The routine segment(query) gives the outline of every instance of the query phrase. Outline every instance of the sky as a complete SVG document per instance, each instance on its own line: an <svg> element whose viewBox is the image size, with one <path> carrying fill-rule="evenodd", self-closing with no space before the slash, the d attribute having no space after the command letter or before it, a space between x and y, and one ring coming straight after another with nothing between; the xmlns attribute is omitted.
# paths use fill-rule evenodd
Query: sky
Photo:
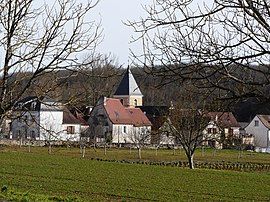
<svg viewBox="0 0 270 202"><path fill-rule="evenodd" d="M117 59L119 65L127 66L131 59L129 59L130 53L130 49L135 52L139 53L142 47L139 43L130 43L133 34L134 36L135 34L132 28L127 26L122 23L128 20L139 20L140 16L145 16L145 12L141 6L151 2L150 0L101 0L97 6L93 10L95 18L97 21L101 19L101 23L102 25L104 38L97 50L99 53L106 54L110 54Z"/></svg>

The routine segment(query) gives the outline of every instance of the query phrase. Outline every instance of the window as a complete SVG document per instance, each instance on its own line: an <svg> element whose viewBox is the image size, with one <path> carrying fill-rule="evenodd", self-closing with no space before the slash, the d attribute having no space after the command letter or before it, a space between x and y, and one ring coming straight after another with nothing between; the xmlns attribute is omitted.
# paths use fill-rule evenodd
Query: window
<svg viewBox="0 0 270 202"><path fill-rule="evenodd" d="M74 134L75 132L75 127L73 126L67 126L67 133L70 134Z"/></svg>
<svg viewBox="0 0 270 202"><path fill-rule="evenodd" d="M123 132L126 133L126 126L123 127Z"/></svg>
<svg viewBox="0 0 270 202"><path fill-rule="evenodd" d="M211 134L211 130L212 132L211 128L208 128L207 131L208 134Z"/></svg>
<svg viewBox="0 0 270 202"><path fill-rule="evenodd" d="M259 126L259 121L257 120L255 120L254 125L254 126L258 127L256 126Z"/></svg>
<svg viewBox="0 0 270 202"><path fill-rule="evenodd" d="M22 103L18 103L18 108L21 109L22 109L23 104Z"/></svg>
<svg viewBox="0 0 270 202"><path fill-rule="evenodd" d="M35 110L36 106L36 102L32 102L31 105L31 109L34 110Z"/></svg>
<svg viewBox="0 0 270 202"><path fill-rule="evenodd" d="M138 102L137 103L137 99L134 99L134 106L137 106Z"/></svg>
<svg viewBox="0 0 270 202"><path fill-rule="evenodd" d="M123 105L124 104L124 100L122 99L120 99L120 101L122 104Z"/></svg>
<svg viewBox="0 0 270 202"><path fill-rule="evenodd" d="M217 132L217 128L213 128L213 134L216 134Z"/></svg>
<svg viewBox="0 0 270 202"><path fill-rule="evenodd" d="M35 131L31 131L31 138L30 136L31 139L35 140Z"/></svg>

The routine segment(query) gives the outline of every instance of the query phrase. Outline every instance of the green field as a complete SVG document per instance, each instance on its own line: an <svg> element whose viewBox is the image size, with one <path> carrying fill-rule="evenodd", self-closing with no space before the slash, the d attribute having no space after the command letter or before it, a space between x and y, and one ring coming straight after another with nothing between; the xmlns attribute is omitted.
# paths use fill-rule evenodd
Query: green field
<svg viewBox="0 0 270 202"><path fill-rule="evenodd" d="M27 153L27 148L3 148L0 151L0 187L4 190L0 193L0 198L14 199L27 201L52 199L50 200L75 200L82 201L97 200L102 201L106 200L127 201L157 200L162 201L205 200L244 201L270 201L270 173L262 172L240 172L199 169L191 170L183 168L148 165L132 164L127 164L90 160L89 158L95 157L118 158L136 158L136 151L132 151L131 155L128 150L108 150L106 157L101 148L95 152L92 148L86 151L86 158L80 158L79 149L54 148L51 155L47 154L47 148L36 148L32 149L31 153ZM184 158L183 154L179 150L174 156L171 150L161 150L157 157L154 151L148 150L143 152L143 158L158 158L155 160L168 159L166 160ZM201 158L206 158L211 156L215 159L229 158L229 156L237 160L237 152L233 151L219 151L213 156L213 151L207 151L202 157L198 151L197 156ZM253 154L251 155L243 153L242 162L246 158L255 162L269 162L270 155L264 154ZM7 187L7 191L3 189Z"/></svg>
<svg viewBox="0 0 270 202"><path fill-rule="evenodd" d="M248 151L243 151L240 158L239 151L235 150L219 150L205 149L203 153L200 148L195 151L194 161L204 161L213 162L217 161L234 162L240 162L263 163L270 164L270 154L252 152ZM138 154L136 149L129 150L128 148L123 148L119 149L115 148L107 149L105 156L103 148L97 149L90 148L86 148L85 157L86 159L97 158L107 159L124 160L138 160ZM155 149L142 149L142 160L159 161L174 161L176 160L187 161L185 154L183 150L178 149L174 151L169 149L159 149L156 154ZM52 150L52 155L57 155L75 157L79 157L81 156L79 148L53 147ZM28 152L28 147L21 147L23 148L15 147L0 147L0 151L11 151ZM48 154L48 148L44 147L31 147L31 152L34 153L44 154Z"/></svg>

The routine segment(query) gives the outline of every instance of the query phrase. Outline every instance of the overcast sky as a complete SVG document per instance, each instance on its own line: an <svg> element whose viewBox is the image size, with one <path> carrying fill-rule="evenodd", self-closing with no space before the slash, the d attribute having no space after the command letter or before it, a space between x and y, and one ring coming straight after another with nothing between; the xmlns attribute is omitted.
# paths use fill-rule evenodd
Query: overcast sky
<svg viewBox="0 0 270 202"><path fill-rule="evenodd" d="M152 1L148 0L101 0L100 2L94 10L95 14L94 13L96 20L101 19L102 23L104 38L103 42L102 42L97 50L101 53L108 54L110 53L118 59L119 64L128 65L128 60L130 53L130 48L136 52L139 52L141 48L140 44L130 44L131 36L134 35L132 28L128 27L123 24L123 20L125 23L128 19L131 20L138 20L141 16L145 15L142 6Z"/></svg>

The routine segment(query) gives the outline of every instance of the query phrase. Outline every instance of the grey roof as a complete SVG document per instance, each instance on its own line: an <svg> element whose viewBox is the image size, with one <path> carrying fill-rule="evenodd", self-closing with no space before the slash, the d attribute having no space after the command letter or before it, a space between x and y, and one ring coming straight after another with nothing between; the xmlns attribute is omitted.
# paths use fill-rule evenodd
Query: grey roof
<svg viewBox="0 0 270 202"><path fill-rule="evenodd" d="M265 126L269 129L270 129L270 115L257 115L257 116Z"/></svg>
<svg viewBox="0 0 270 202"><path fill-rule="evenodd" d="M240 126L240 128L244 129L245 128L249 125L249 122L238 122Z"/></svg>
<svg viewBox="0 0 270 202"><path fill-rule="evenodd" d="M36 96L29 96L22 99L15 104L15 110L24 111L59 111L63 110L62 104L60 102L56 102L51 99L50 100L48 99L41 98L41 100Z"/></svg>
<svg viewBox="0 0 270 202"><path fill-rule="evenodd" d="M123 77L114 95L136 95L143 96L135 80L135 79L132 74L131 70L128 68Z"/></svg>
<svg viewBox="0 0 270 202"><path fill-rule="evenodd" d="M55 102L42 102L40 106L40 111L62 111L63 109L63 107L61 103Z"/></svg>

